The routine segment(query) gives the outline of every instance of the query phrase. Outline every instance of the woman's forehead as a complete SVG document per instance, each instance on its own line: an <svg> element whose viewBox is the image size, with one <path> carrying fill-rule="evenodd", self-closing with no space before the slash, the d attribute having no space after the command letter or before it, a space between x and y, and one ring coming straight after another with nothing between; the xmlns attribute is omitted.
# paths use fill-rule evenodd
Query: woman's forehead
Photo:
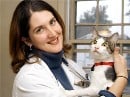
<svg viewBox="0 0 130 97"><path fill-rule="evenodd" d="M54 16L51 12L47 11L39 11L37 12L33 12L30 18L30 25L32 25L36 26L40 24L40 23L45 24L53 18L54 18Z"/></svg>

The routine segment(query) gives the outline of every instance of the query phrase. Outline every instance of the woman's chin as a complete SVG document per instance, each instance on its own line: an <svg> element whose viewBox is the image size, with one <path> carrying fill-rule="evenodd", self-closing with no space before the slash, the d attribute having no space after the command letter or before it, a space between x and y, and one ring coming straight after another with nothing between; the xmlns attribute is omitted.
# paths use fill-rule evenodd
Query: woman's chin
<svg viewBox="0 0 130 97"><path fill-rule="evenodd" d="M63 48L51 48L53 49L49 52L53 53L57 53L63 50L61 49Z"/></svg>

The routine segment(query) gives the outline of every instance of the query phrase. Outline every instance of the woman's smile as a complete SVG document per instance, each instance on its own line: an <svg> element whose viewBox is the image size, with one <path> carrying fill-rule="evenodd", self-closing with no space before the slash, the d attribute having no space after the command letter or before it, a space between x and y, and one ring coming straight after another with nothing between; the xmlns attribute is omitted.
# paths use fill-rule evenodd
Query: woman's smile
<svg viewBox="0 0 130 97"><path fill-rule="evenodd" d="M53 45L54 45L58 44L59 40L58 41L58 37L52 39L47 43Z"/></svg>

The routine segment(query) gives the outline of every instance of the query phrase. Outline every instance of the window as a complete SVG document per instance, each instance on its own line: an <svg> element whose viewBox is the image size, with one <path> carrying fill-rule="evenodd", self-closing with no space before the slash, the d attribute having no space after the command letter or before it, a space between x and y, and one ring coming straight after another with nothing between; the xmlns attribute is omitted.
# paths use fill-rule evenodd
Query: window
<svg viewBox="0 0 130 97"><path fill-rule="evenodd" d="M90 57L89 52L90 48L89 46L90 44L93 27L95 27L98 29L108 29L113 33L118 32L120 36L119 43L120 48L121 50L121 54L124 55L127 60L128 68L129 71L130 69L130 0L70 0L70 5L72 6L70 9L70 29L69 42L72 43L73 47L72 52L72 58L85 69L90 69L90 67L93 63L93 61ZM127 88L126 89L125 93L129 93L130 95L130 70L129 72L129 83Z"/></svg>

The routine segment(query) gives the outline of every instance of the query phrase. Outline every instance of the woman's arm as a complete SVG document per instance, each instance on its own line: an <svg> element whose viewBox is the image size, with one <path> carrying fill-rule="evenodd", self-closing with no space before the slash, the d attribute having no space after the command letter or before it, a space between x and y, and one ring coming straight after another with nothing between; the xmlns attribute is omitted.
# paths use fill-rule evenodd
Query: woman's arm
<svg viewBox="0 0 130 97"><path fill-rule="evenodd" d="M109 91L115 95L117 97L121 97L123 91L127 84L128 78L127 66L126 61L124 58L124 57L119 54L119 49L120 48L116 47L114 53L114 59L115 63L114 67L116 72L117 78L113 85L110 87L108 91Z"/></svg>

